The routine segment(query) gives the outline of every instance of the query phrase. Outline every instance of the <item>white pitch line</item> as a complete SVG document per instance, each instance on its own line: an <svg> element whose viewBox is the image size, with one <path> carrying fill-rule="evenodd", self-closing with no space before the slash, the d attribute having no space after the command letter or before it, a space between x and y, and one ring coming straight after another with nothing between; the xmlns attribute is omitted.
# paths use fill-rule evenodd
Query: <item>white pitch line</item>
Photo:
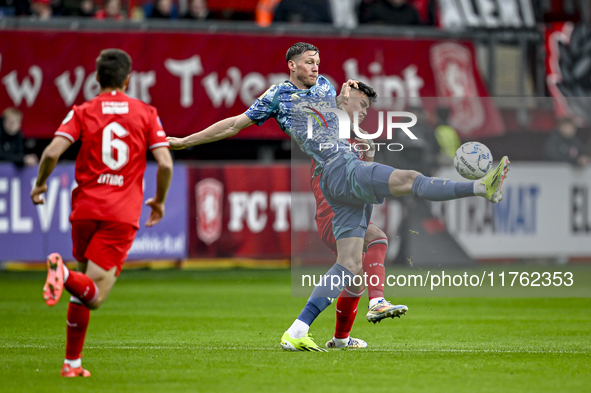
<svg viewBox="0 0 591 393"><path fill-rule="evenodd" d="M423 349L419 348L415 349L396 349L374 348L359 349L359 352L398 352L402 353L407 352L447 353L485 353L498 354L517 353L536 354L590 354L591 350L584 351L572 350L530 350L524 349L520 350L506 349ZM268 347L211 347L185 346L86 346L85 349L109 349L132 350L184 350L188 349L199 350L210 350L221 351L225 350L238 351L279 351L281 347L276 347L272 348ZM48 349L53 347L48 346L28 345L4 345L0 344L0 348L14 349L27 348Z"/></svg>

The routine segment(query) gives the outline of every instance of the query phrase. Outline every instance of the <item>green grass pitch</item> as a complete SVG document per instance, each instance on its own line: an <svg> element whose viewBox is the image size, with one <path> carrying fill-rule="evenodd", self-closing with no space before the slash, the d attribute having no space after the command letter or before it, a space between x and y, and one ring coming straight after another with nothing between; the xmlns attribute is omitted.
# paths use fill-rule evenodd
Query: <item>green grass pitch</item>
<svg viewBox="0 0 591 393"><path fill-rule="evenodd" d="M279 345L280 337L300 311L307 299L290 297L290 271L236 270L214 271L124 271L107 302L92 314L83 360L93 377L66 379L59 376L64 351L67 293L55 308L46 307L41 296L44 274L37 272L0 272L0 391L7 392L258 392L591 392L591 298L403 298L395 301L410 306L408 315L374 325L364 320L367 298L362 299L353 335L368 341L369 348L362 350L333 350L327 353L284 352ZM335 312L332 305L312 326L315 339L323 345L333 335Z"/></svg>

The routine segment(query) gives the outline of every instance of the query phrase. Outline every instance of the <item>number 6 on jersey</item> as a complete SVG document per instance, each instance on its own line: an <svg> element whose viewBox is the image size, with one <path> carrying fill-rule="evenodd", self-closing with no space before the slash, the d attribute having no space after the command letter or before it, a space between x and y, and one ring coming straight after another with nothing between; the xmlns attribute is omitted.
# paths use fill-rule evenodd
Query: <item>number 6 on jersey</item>
<svg viewBox="0 0 591 393"><path fill-rule="evenodd" d="M104 164L112 170L117 170L127 164L129 157L129 147L123 140L113 138L113 134L120 138L122 138L128 135L128 131L116 122L112 122L103 129L102 144L102 160ZM117 158L114 157L115 153Z"/></svg>

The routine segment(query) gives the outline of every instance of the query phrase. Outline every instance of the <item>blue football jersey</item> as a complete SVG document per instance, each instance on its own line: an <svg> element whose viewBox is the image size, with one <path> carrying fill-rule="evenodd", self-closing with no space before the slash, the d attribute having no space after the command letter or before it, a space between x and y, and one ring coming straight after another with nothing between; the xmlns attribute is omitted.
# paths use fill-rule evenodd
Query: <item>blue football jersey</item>
<svg viewBox="0 0 591 393"><path fill-rule="evenodd" d="M319 76L315 85L308 89L299 89L292 83L288 81L272 86L255 101L245 113L248 117L259 125L271 118L275 118L281 130L287 134L296 142L303 152L313 159L316 165L315 174L319 174L324 166L342 154L355 154L351 152L351 146L346 138L339 138L339 125L337 115L323 110L336 109L336 98L337 94L333 86L325 77ZM308 134L311 127L311 135Z"/></svg>

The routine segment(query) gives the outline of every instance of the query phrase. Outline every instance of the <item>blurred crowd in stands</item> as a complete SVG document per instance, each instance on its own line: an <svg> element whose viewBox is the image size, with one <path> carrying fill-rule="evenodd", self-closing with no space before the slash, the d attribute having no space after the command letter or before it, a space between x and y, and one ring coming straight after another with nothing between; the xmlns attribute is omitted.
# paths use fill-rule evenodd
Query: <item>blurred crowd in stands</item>
<svg viewBox="0 0 591 393"><path fill-rule="evenodd" d="M3 110L1 114L0 129L0 162L11 162L18 167L29 166L35 166L38 162L38 156L32 152L35 145L35 140L30 139L26 140L21 129L23 116L21 111L14 107L10 107Z"/></svg>
<svg viewBox="0 0 591 393"><path fill-rule="evenodd" d="M58 16L69 16L116 20L175 19L204 20L208 19L225 20L253 20L259 25L265 27L275 22L298 23L325 23L344 28L353 28L360 24L409 25L435 25L435 0L264 0L224 1L229 4L236 3L239 7L220 9L215 0L210 0L211 8L206 0L0 0L0 17L28 17L42 20Z"/></svg>
<svg viewBox="0 0 591 393"><path fill-rule="evenodd" d="M265 28L276 22L293 24L310 23L322 23L339 28L352 29L360 25L411 26L437 26L443 28L480 27L535 27L536 22L570 21L577 22L591 22L591 2L587 0L491 0L485 3L461 0L0 0L0 17L27 17L37 19L68 16L93 18L103 20L128 20L137 21L155 19L167 19L252 21Z"/></svg>

